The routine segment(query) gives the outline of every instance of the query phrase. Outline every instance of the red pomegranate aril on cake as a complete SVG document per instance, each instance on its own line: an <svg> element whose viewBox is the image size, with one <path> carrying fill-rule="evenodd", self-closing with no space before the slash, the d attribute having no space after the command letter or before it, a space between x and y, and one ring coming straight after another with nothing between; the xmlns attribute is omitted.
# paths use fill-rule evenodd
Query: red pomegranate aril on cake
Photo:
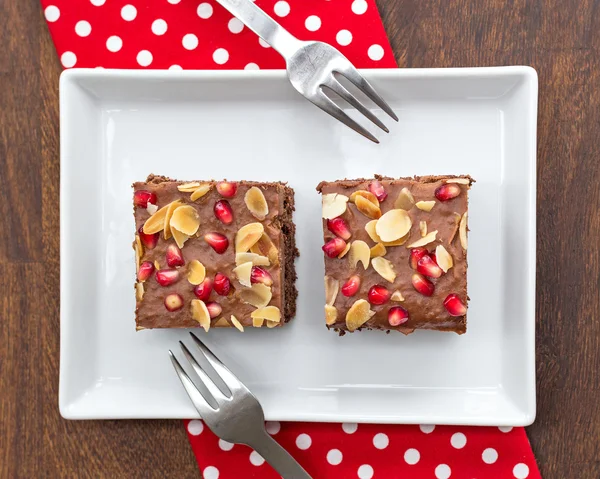
<svg viewBox="0 0 600 479"><path fill-rule="evenodd" d="M449 183L440 186L435 190L434 194L437 199L442 202L450 200L459 196L461 192L461 187L454 183Z"/></svg>
<svg viewBox="0 0 600 479"><path fill-rule="evenodd" d="M211 279L207 277L199 284L194 287L193 291L196 297L201 300L206 302L209 298L213 288L213 284Z"/></svg>
<svg viewBox="0 0 600 479"><path fill-rule="evenodd" d="M214 213L217 219L219 219L223 224L228 224L232 223L233 219L233 211L228 201L224 200L220 200L215 203L214 208Z"/></svg>
<svg viewBox="0 0 600 479"><path fill-rule="evenodd" d="M229 241L226 236L220 233L215 232L211 232L204 236L205 241L219 254L223 254L227 249L229 245Z"/></svg>
<svg viewBox="0 0 600 479"><path fill-rule="evenodd" d="M354 275L349 278L342 287L341 290L342 294L347 297L351 297L355 295L358 291L360 287L361 279L359 275Z"/></svg>
<svg viewBox="0 0 600 479"><path fill-rule="evenodd" d="M213 319L217 317L221 314L222 310L222 308L220 304L216 302L208 302L207 304L206 302L206 307L209 313L210 318Z"/></svg>
<svg viewBox="0 0 600 479"><path fill-rule="evenodd" d="M407 322L409 318L408 311L404 308L400 306L395 306L389 309L388 316L388 322L391 326L396 327L401 325Z"/></svg>
<svg viewBox="0 0 600 479"><path fill-rule="evenodd" d="M368 294L368 300L371 304L376 305L381 305L386 303L390 299L391 293L384 287L380 285L374 285L369 289Z"/></svg>
<svg viewBox="0 0 600 479"><path fill-rule="evenodd" d="M167 310L171 312L177 311L183 307L183 300L182 296L176 293L172 293L167 295L164 300L164 304Z"/></svg>
<svg viewBox="0 0 600 479"><path fill-rule="evenodd" d="M342 217L338 217L331 219L327 220L327 227L332 233L346 241L351 238L351 232L347 223Z"/></svg>
<svg viewBox="0 0 600 479"><path fill-rule="evenodd" d="M369 191L377 197L378 201L383 202L387 197L388 196L383 186L378 180L375 180L370 183L369 187Z"/></svg>
<svg viewBox="0 0 600 479"><path fill-rule="evenodd" d="M425 296L431 296L434 292L435 288L434 284L422 275L418 273L414 273L412 277L412 284L416 291Z"/></svg>
<svg viewBox="0 0 600 479"><path fill-rule="evenodd" d="M417 262L417 271L422 274L431 278L437 278L442 277L443 271L431 257L430 255L425 255Z"/></svg>
<svg viewBox="0 0 600 479"><path fill-rule="evenodd" d="M137 275L137 279L142 282L147 280L155 270L155 267L153 263L149 261L144 261L140 266Z"/></svg>
<svg viewBox="0 0 600 479"><path fill-rule="evenodd" d="M265 269L259 266L253 266L251 270L251 283L261 283L267 286L271 286L273 284L273 280L271 274Z"/></svg>
<svg viewBox="0 0 600 479"><path fill-rule="evenodd" d="M156 194L147 190L138 190L134 192L134 204L136 207L147 208L148 203L156 204L157 200Z"/></svg>
<svg viewBox="0 0 600 479"><path fill-rule="evenodd" d="M467 312L467 308L465 304L461 300L457 294L452 293L448 295L444 301L444 306L451 316L464 316Z"/></svg>
<svg viewBox="0 0 600 479"><path fill-rule="evenodd" d="M225 275L219 272L215 275L213 283L213 288L215 292L219 295L223 296L227 296L229 293L231 285L229 278Z"/></svg>
<svg viewBox="0 0 600 479"><path fill-rule="evenodd" d="M168 266L172 268L185 265L185 262L181 251L176 244L169 244L166 251L166 259Z"/></svg>
<svg viewBox="0 0 600 479"><path fill-rule="evenodd" d="M143 245L146 249L154 249L158 242L159 237L160 233L151 234L147 234L143 232L143 225L139 228L138 233L141 241Z"/></svg>
<svg viewBox="0 0 600 479"><path fill-rule="evenodd" d="M222 181L217 183L216 188L217 192L222 196L227 198L231 198L236 194L237 190L237 183L233 182Z"/></svg>
<svg viewBox="0 0 600 479"><path fill-rule="evenodd" d="M428 254L428 252L426 248L422 247L419 247L411 249L410 254L410 262L411 268L416 270L417 269L418 261L424 256Z"/></svg>
<svg viewBox="0 0 600 479"><path fill-rule="evenodd" d="M346 247L346 242L341 238L337 237L330 240L323 245L322 249L328 257L333 258L337 257Z"/></svg>
<svg viewBox="0 0 600 479"><path fill-rule="evenodd" d="M171 285L178 281L180 276L178 271L174 269L165 269L163 270L158 270L155 275L157 280L158 284L164 287Z"/></svg>

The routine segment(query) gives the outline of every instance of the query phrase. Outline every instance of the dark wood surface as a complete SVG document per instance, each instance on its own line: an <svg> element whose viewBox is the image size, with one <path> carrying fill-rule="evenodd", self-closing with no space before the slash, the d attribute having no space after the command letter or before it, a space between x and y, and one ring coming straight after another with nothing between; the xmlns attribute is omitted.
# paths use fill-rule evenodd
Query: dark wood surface
<svg viewBox="0 0 600 479"><path fill-rule="evenodd" d="M436 67L526 64L539 71L538 180L537 345L538 413L536 423L527 430L544 478L600 478L600 54L600 14L598 1L474 0L379 0L379 7L400 67ZM179 477L198 477L197 468L180 421L124 421L68 422L59 417L57 401L59 357L59 181L58 80L60 68L37 0L0 0L0 218L3 226L0 236L0 477Z"/></svg>

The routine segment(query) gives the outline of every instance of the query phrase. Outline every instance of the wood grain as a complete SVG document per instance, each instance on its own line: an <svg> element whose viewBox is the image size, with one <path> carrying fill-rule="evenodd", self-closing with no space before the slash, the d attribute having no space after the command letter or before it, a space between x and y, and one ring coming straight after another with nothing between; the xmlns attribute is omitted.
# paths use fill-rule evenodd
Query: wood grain
<svg viewBox="0 0 600 479"><path fill-rule="evenodd" d="M400 67L438 67L524 64L533 66L539 72L538 181L537 347L538 415L528 432L544 478L600 478L600 151L600 14L597 1L557 0L378 0L378 5ZM0 1L0 216L3 220L0 248L0 477L198 477L198 470L180 421L129 421L71 422L61 419L57 406L59 337L59 187L58 78L61 70L37 0Z"/></svg>

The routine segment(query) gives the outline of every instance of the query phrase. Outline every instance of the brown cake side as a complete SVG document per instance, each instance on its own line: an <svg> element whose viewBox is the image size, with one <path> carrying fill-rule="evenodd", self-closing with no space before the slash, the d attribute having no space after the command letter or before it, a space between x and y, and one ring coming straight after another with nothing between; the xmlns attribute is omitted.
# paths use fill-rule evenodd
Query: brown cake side
<svg viewBox="0 0 600 479"><path fill-rule="evenodd" d="M395 179L379 176L372 179L343 180L319 183L317 189L323 196L323 216L326 298L326 325L341 333L363 329L396 330L408 335L416 329L429 329L455 332L459 334L466 332L467 283L467 227L468 191L474 180L469 176L457 176L447 175Z"/></svg>
<svg viewBox="0 0 600 479"><path fill-rule="evenodd" d="M184 182L150 174L146 182L134 183L134 215L136 227L135 249L137 268L136 297L136 329L202 327L208 331L210 327L278 327L290 320L295 314L297 292L295 286L296 275L294 261L298 254L295 245L293 216L294 206L294 191L284 183L195 181Z"/></svg>

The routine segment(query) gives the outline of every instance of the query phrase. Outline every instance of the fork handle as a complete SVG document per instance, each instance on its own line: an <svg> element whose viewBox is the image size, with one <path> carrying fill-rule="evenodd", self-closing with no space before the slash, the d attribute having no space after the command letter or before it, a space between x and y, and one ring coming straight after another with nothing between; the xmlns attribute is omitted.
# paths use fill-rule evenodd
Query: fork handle
<svg viewBox="0 0 600 479"><path fill-rule="evenodd" d="M225 8L276 50L287 60L300 48L302 42L292 35L250 0L216 0Z"/></svg>
<svg viewBox="0 0 600 479"><path fill-rule="evenodd" d="M285 479L313 479L291 455L265 431L262 435L254 439L252 444L247 444L251 447L259 454Z"/></svg>

